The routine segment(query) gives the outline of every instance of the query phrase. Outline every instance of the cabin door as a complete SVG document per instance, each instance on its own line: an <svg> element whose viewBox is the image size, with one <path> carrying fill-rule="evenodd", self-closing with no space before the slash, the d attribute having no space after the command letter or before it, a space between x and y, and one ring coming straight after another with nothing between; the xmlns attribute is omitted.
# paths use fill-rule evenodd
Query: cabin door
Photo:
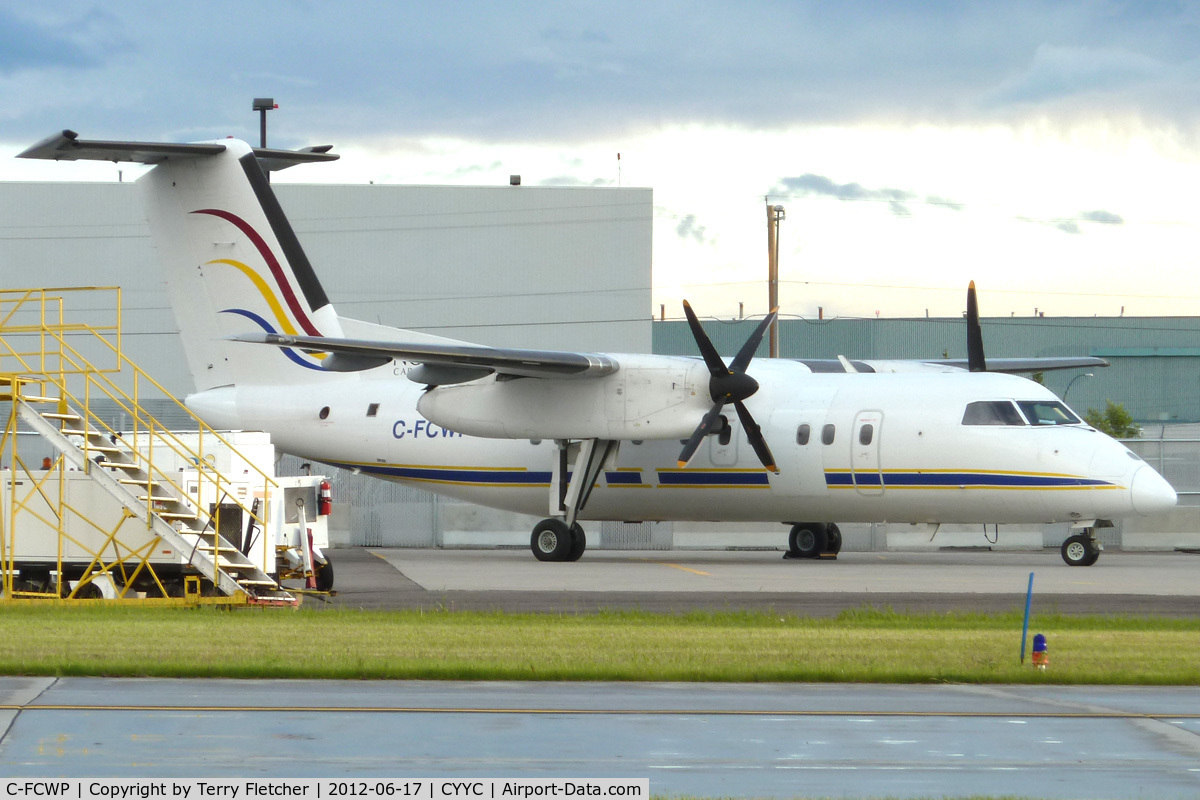
<svg viewBox="0 0 1200 800"><path fill-rule="evenodd" d="M851 451L851 468L856 489L861 495L881 495L885 488L880 463L880 445L883 415L881 411L862 411L856 416L852 430Z"/></svg>

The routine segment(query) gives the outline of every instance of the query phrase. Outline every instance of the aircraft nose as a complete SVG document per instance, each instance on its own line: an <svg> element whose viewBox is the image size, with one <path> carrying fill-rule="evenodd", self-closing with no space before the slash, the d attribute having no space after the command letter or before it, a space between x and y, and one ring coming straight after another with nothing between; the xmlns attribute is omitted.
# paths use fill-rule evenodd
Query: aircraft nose
<svg viewBox="0 0 1200 800"><path fill-rule="evenodd" d="M1135 472L1131 486L1131 501L1135 511L1140 515L1144 516L1175 507L1177 500L1176 492L1164 478L1148 465L1144 465Z"/></svg>

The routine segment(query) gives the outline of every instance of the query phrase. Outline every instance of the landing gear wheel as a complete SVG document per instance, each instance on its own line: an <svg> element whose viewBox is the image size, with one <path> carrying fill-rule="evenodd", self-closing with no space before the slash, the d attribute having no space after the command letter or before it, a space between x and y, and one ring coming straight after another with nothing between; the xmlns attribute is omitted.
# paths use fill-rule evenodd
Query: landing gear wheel
<svg viewBox="0 0 1200 800"><path fill-rule="evenodd" d="M842 535L837 525L831 522L827 527L827 548L824 552L828 554L836 556L840 551L842 547Z"/></svg>
<svg viewBox="0 0 1200 800"><path fill-rule="evenodd" d="M561 520L550 518L541 521L534 527L531 538L531 548L536 558L541 561L563 561L567 560L574 545L574 537L569 527Z"/></svg>
<svg viewBox="0 0 1200 800"><path fill-rule="evenodd" d="M1061 554L1064 561L1070 566L1092 566L1098 559L1100 551L1092 537L1085 534L1076 534L1067 538L1062 545Z"/></svg>
<svg viewBox="0 0 1200 800"><path fill-rule="evenodd" d="M572 546L566 559L571 562L578 561L583 554L586 548L586 536L584 531L579 523L574 523L570 528L572 539Z"/></svg>
<svg viewBox="0 0 1200 800"><path fill-rule="evenodd" d="M331 561L327 559L324 564L318 563L315 564L315 588L321 592L328 592L332 591L334 584L334 570Z"/></svg>
<svg viewBox="0 0 1200 800"><path fill-rule="evenodd" d="M822 523L798 523L792 527L789 536L789 542L790 554L795 558L817 558L828 546L828 533L827 526Z"/></svg>

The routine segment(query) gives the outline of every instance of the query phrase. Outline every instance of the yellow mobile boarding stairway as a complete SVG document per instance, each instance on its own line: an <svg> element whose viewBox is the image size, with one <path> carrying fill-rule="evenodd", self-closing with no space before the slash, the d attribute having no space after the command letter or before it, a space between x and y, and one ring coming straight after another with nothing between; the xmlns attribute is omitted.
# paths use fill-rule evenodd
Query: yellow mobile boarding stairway
<svg viewBox="0 0 1200 800"><path fill-rule="evenodd" d="M239 476L241 493L215 467L209 448L235 449L125 356L122 349L120 288L0 289L0 412L8 411L0 447L0 509L0 566L3 600L135 598L142 602L296 605L296 599L274 579L275 546L263 541L273 480L265 473ZM146 402L169 405L174 418L186 414L186 425L199 432L186 444L147 412ZM186 461L197 466L187 480L156 465L156 452L163 463ZM222 510L239 524L222 525ZM38 455L30 458L34 433ZM244 491L248 476L255 489Z"/></svg>

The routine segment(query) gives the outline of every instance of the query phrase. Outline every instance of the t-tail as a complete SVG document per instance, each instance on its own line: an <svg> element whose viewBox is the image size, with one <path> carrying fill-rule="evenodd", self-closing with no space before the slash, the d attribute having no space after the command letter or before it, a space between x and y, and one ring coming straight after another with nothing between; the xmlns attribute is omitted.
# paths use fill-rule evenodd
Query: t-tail
<svg viewBox="0 0 1200 800"><path fill-rule="evenodd" d="M229 337L250 332L342 337L340 322L250 146L242 141L228 140L225 151L210 158L166 160L140 180L157 260L166 271L170 297L198 391L231 384L296 382L299 371L323 374L320 358L296 349L261 348L230 341Z"/></svg>
<svg viewBox="0 0 1200 800"><path fill-rule="evenodd" d="M301 163L336 159L327 146L296 151L256 149L236 139L190 144L81 140L73 131L64 131L26 150L20 157L71 160L131 161L155 165L139 182L157 260L162 268L189 366L198 391L239 384L288 384L335 378L324 363L331 355L292 348L262 347L230 340L234 336L263 333L321 337L343 337L349 327L367 324L338 318L268 181L265 172Z"/></svg>

